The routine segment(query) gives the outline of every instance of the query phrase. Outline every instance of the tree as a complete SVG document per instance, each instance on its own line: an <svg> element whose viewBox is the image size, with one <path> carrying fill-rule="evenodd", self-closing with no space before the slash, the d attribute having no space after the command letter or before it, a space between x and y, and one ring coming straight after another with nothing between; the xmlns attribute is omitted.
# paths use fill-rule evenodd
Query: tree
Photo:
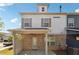
<svg viewBox="0 0 79 59"><path fill-rule="evenodd" d="M12 42L14 37L12 36L14 35L10 35L9 37L8 35L8 42Z"/></svg>
<svg viewBox="0 0 79 59"><path fill-rule="evenodd" d="M4 24L0 16L0 31L2 31L2 30L4 26ZM3 38L4 37L2 37L4 33L3 32L0 32L0 39L2 42Z"/></svg>
<svg viewBox="0 0 79 59"><path fill-rule="evenodd" d="M0 32L0 37L3 36L3 32Z"/></svg>
<svg viewBox="0 0 79 59"><path fill-rule="evenodd" d="M22 38L21 34L15 34L14 37L15 39L19 40L23 39Z"/></svg>
<svg viewBox="0 0 79 59"><path fill-rule="evenodd" d="M1 18L0 19L0 31L3 29L4 25L4 24Z"/></svg>

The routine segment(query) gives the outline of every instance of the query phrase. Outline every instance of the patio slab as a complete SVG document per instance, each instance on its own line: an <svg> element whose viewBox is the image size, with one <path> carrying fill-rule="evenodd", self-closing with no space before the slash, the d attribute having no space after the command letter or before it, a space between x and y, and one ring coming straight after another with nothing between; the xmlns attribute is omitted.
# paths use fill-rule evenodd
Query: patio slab
<svg viewBox="0 0 79 59"><path fill-rule="evenodd" d="M43 50L24 50L26 51L22 51L19 55L45 55L45 51ZM56 55L53 51L49 51L51 52L48 52L48 55Z"/></svg>

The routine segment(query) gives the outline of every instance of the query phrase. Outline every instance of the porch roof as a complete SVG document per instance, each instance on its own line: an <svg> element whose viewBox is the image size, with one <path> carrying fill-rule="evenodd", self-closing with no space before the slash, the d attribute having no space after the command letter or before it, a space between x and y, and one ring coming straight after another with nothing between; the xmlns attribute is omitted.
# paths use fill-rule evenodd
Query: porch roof
<svg viewBox="0 0 79 59"><path fill-rule="evenodd" d="M14 33L27 34L44 34L48 33L48 29L46 28L28 28L24 29L13 29L7 30L13 32Z"/></svg>
<svg viewBox="0 0 79 59"><path fill-rule="evenodd" d="M74 31L78 31L79 33L79 29L74 29L76 28L72 29L68 29L66 30Z"/></svg>

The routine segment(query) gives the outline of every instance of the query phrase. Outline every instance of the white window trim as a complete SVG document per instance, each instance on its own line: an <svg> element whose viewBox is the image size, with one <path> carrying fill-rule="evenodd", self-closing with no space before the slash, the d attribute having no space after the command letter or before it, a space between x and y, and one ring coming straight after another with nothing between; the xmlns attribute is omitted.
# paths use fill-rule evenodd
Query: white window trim
<svg viewBox="0 0 79 59"><path fill-rule="evenodd" d="M23 28L30 28L30 25L29 27L25 26L25 23L29 23L24 21L27 19L31 19L32 22L32 18L24 18L23 23ZM32 27L32 23L31 21L31 25Z"/></svg>
<svg viewBox="0 0 79 59"><path fill-rule="evenodd" d="M41 21L41 27L43 27L47 28L51 27L51 19L52 18L41 18L42 23ZM49 26L49 22L50 22L50 26L45 27L44 24L47 23L48 23ZM47 21L44 20L46 19ZM49 21L49 20L50 20L50 21Z"/></svg>
<svg viewBox="0 0 79 59"><path fill-rule="evenodd" d="M68 18L68 27L74 27L74 18ZM73 23L73 26L69 26L69 23ZM71 22L71 21L73 21ZM70 19L71 19L71 20ZM72 20L73 19L73 20ZM70 20L70 21L69 20Z"/></svg>
<svg viewBox="0 0 79 59"><path fill-rule="evenodd" d="M56 45L56 39L50 37L48 40L49 47L50 46L54 46L50 44L55 43L54 45Z"/></svg>

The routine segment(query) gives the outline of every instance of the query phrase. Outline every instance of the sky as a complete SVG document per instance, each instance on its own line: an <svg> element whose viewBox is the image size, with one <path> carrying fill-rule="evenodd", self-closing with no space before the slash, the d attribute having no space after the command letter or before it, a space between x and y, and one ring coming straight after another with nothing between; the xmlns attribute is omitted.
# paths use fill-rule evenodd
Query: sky
<svg viewBox="0 0 79 59"><path fill-rule="evenodd" d="M21 3L22 4L16 3L18 4L13 3L7 4L9 3L3 4L5 3L0 3L0 16L1 18L4 23L4 27L2 31L5 32L7 32L8 28L9 29L21 28L21 17L20 12L37 12L37 3L29 3L31 4L25 3L27 4ZM48 12L55 13L59 13L59 6L62 5L62 12L65 13L70 13L79 12L79 4L77 3L51 3L53 4L49 3L48 8Z"/></svg>

